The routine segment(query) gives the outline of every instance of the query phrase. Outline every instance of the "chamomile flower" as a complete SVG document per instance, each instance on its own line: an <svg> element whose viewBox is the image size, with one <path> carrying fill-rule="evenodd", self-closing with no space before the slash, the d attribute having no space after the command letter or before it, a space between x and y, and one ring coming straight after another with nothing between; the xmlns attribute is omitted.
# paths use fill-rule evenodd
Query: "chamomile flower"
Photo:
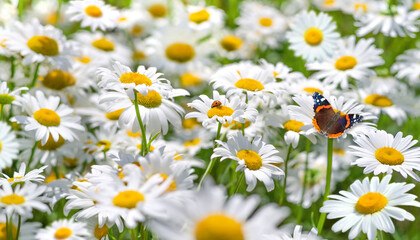
<svg viewBox="0 0 420 240"><path fill-rule="evenodd" d="M385 131L381 130L380 131L370 132L365 135L359 136L353 140L358 145L354 146L350 146L351 150L351 154L357 157L352 164L364 168L364 175L372 172L376 175L381 173L392 174L393 170L399 172L405 178L409 176L420 182L420 177L412 170L420 170L420 149L416 147L412 147L419 141L412 139L414 138L410 135L404 138L402 132L398 132L395 137Z"/></svg>
<svg viewBox="0 0 420 240"><path fill-rule="evenodd" d="M199 5L187 5L185 16L180 17L185 19L188 23L188 27L196 31L200 31L206 33L210 33L221 28L224 24L224 18L225 16L224 11L213 6L206 6L203 4Z"/></svg>
<svg viewBox="0 0 420 240"><path fill-rule="evenodd" d="M217 91L213 91L213 98L211 99L206 95L199 95L200 100L195 100L191 103L188 104L188 106L199 111L187 113L185 117L187 119L192 118L196 118L198 122L201 122L204 127L210 126L209 124L218 122L221 124L231 123L235 120L241 123L244 123L246 119L252 122L255 121L255 118L258 113L256 109L247 106L240 98L236 96L229 99L226 98L225 95L220 95Z"/></svg>
<svg viewBox="0 0 420 240"><path fill-rule="evenodd" d="M292 72L292 69L288 67L283 63L281 62L277 62L276 64L272 64L263 59L260 60L260 65L262 68L267 70L272 73L274 78L278 81L289 80L295 79L304 78L303 74L299 72Z"/></svg>
<svg viewBox="0 0 420 240"><path fill-rule="evenodd" d="M70 5L68 8L67 13L70 17L70 21L81 22L81 28L90 27L93 32L98 28L104 31L114 28L116 25L115 23L119 13L115 8L111 6L106 4L100 0L86 0L82 1L78 0L73 0L75 1L70 1Z"/></svg>
<svg viewBox="0 0 420 240"><path fill-rule="evenodd" d="M334 11L338 10L344 5L342 0L315 0L314 3L314 5L318 8L323 11Z"/></svg>
<svg viewBox="0 0 420 240"><path fill-rule="evenodd" d="M249 42L240 34L236 31L219 30L213 34L214 38L210 39L211 43L216 46L217 52L221 57L225 57L229 59L249 59L252 55L253 52L256 47L256 45Z"/></svg>
<svg viewBox="0 0 420 240"><path fill-rule="evenodd" d="M274 146L263 142L260 136L255 137L253 141L249 141L247 137L238 132L237 134L230 137L226 143L219 140L215 141L221 146L214 149L214 153L212 154L211 159L221 157L221 161L227 159L231 159L237 162L238 164L236 171L243 171L245 176L246 182L248 186L246 191L252 191L255 187L258 180L264 183L267 191L272 191L274 188L274 183L273 179L279 179L284 173L276 164L282 163L283 159L278 155L279 153Z"/></svg>
<svg viewBox="0 0 420 240"><path fill-rule="evenodd" d="M391 68L391 72L396 73L396 77L400 79L407 79L409 84L416 87L420 86L420 49L408 49L410 50L406 50L403 54L398 56L396 61Z"/></svg>
<svg viewBox="0 0 420 240"><path fill-rule="evenodd" d="M0 169L3 169L7 167L11 167L13 159L17 159L19 151L20 143L17 141L15 133L13 132L11 127L9 126L4 122L0 122Z"/></svg>
<svg viewBox="0 0 420 240"><path fill-rule="evenodd" d="M8 182L13 185L13 184L18 183L27 183L25 182L37 183L39 184L44 182L45 176L42 175L42 174L44 170L48 166L44 166L38 169L34 169L26 173L26 164L22 163L19 168L18 172L14 172L12 177L11 178L5 174L3 172L3 175Z"/></svg>
<svg viewBox="0 0 420 240"><path fill-rule="evenodd" d="M18 52L25 58L21 61L24 65L28 65L32 63L40 63L46 61L59 68L65 70L69 69L71 67L70 58L73 56L77 56L77 49L74 43L67 40L62 31L51 26L43 26L36 20L24 24L20 22L14 22L11 28L16 29L8 36L8 40L4 43L10 50Z"/></svg>
<svg viewBox="0 0 420 240"><path fill-rule="evenodd" d="M407 211L399 207L399 205L420 207L420 203L414 200L418 197L407 193L410 189L414 188L415 184L397 183L390 183L391 177L389 174L380 181L378 177L374 177L370 180L366 177L361 183L358 179L350 186L351 192L347 191L340 191L340 195L329 195L330 200L326 201L320 211L328 214L327 219L333 219L342 218L332 226L332 230L336 232L340 231L344 232L350 230L349 235L349 239L353 239L361 232L366 233L369 240L374 240L376 235L377 230L391 233L395 233L395 228L391 218L401 221L405 220L414 221L415 217Z"/></svg>
<svg viewBox="0 0 420 240"><path fill-rule="evenodd" d="M376 74L371 68L384 64L384 60L379 55L383 53L383 49L377 49L373 44L374 40L373 38L367 39L361 39L356 43L355 36L351 35L348 39L338 41L338 48L330 58L328 58L321 62L308 63L307 66L308 70L319 71L312 75L311 78L324 79L326 84L332 84L336 86L340 85L342 89L347 89L349 86L349 79L351 78L357 81L363 81L371 76L375 76Z"/></svg>
<svg viewBox="0 0 420 240"><path fill-rule="evenodd" d="M211 185L207 180L199 192L194 192L191 200L181 204L168 204L167 209L169 217L163 220L156 219L151 222L151 228L153 233L165 240L171 240L182 239L186 240L209 239L233 239L256 240L261 239L264 234L269 234L275 232L277 225L287 217L289 213L288 208L281 208L273 204L268 204L257 210L256 209L260 201L257 196L252 196L245 199L242 195L238 194L228 198L223 187Z"/></svg>
<svg viewBox="0 0 420 240"><path fill-rule="evenodd" d="M336 31L336 24L332 22L332 18L326 14L321 12L317 16L315 12L311 11L312 12L302 12L296 15L293 22L290 26L291 30L286 35L286 37L290 43L290 48L295 51L295 55L303 57L306 61L311 62L325 59L331 56L337 47L337 43L340 37Z"/></svg>
<svg viewBox="0 0 420 240"><path fill-rule="evenodd" d="M89 235L89 234L86 228L86 224L82 222L76 222L72 219L64 219L55 221L49 226L44 229L40 229L38 233L35 235L35 239L40 240L54 240L58 239L75 240L79 240L86 239Z"/></svg>
<svg viewBox="0 0 420 240"><path fill-rule="evenodd" d="M51 135L54 141L58 142L61 137L63 140L73 141L78 138L78 131L83 131L84 127L79 124L80 118L73 115L73 110L64 104L60 104L60 98L52 96L46 98L42 92L36 91L34 96L29 94L25 94L18 99L21 105L23 110L28 116L16 116L11 120L22 124L25 131L30 131L35 132L35 140L41 140L41 145L45 145Z"/></svg>
<svg viewBox="0 0 420 240"><path fill-rule="evenodd" d="M336 88L333 84L327 84L324 82L322 82L318 79L316 79L312 78L308 79L304 77L299 77L295 78L287 79L281 86L290 96L299 95L308 95L312 96L315 92L322 94L325 92L337 94L339 94L339 93Z"/></svg>

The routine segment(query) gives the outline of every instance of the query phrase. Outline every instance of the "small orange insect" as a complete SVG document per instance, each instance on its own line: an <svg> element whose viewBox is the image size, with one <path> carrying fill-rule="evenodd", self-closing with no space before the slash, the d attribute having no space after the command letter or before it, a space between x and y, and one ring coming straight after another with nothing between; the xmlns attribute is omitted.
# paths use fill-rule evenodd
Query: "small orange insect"
<svg viewBox="0 0 420 240"><path fill-rule="evenodd" d="M216 100L212 103L211 108L212 108L216 107L221 106L222 103L220 101Z"/></svg>

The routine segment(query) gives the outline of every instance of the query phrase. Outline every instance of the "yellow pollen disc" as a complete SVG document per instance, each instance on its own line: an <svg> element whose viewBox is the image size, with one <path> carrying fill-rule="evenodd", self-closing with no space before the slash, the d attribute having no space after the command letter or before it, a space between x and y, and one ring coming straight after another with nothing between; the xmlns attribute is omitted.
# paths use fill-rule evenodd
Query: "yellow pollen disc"
<svg viewBox="0 0 420 240"><path fill-rule="evenodd" d="M109 228L105 224L103 227L99 227L99 225L96 225L95 229L94 230L94 237L97 239L101 239L106 236L107 236Z"/></svg>
<svg viewBox="0 0 420 240"><path fill-rule="evenodd" d="M118 110L108 113L105 114L106 118L110 120L117 121L124 110L124 108L119 110Z"/></svg>
<svg viewBox="0 0 420 240"><path fill-rule="evenodd" d="M305 38L306 43L312 46L316 46L320 44L322 42L323 38L323 34L321 30L317 28L313 27L308 29L307 29L304 35L304 40Z"/></svg>
<svg viewBox="0 0 420 240"><path fill-rule="evenodd" d="M61 121L61 119L59 115L54 111L49 109L43 108L41 108L33 114L34 119L38 121L40 124L48 127L53 126L59 126Z"/></svg>
<svg viewBox="0 0 420 240"><path fill-rule="evenodd" d="M169 186L166 191L175 191L177 188L176 183L172 180L170 185ZM168 175L161 173L160 175L164 180L165 182L168 177Z"/></svg>
<svg viewBox="0 0 420 240"><path fill-rule="evenodd" d="M94 18L98 18L102 16L102 10L98 7L94 5L90 5L86 7L85 10L84 10L87 15Z"/></svg>
<svg viewBox="0 0 420 240"><path fill-rule="evenodd" d="M102 148L102 151L106 152L107 151L111 148L111 142L106 140L100 140L102 141L98 141L95 145L99 147L100 148Z"/></svg>
<svg viewBox="0 0 420 240"><path fill-rule="evenodd" d="M92 42L92 45L96 48L103 51L108 52L114 51L114 43L111 41L103 37L104 38L101 38Z"/></svg>
<svg viewBox="0 0 420 240"><path fill-rule="evenodd" d="M243 123L241 123L235 120L234 119L231 123L227 123L223 124L223 128L224 127L226 128L231 127L232 130L241 130L243 126ZM244 124L244 129L250 126L251 124L251 122L247 120L246 120Z"/></svg>
<svg viewBox="0 0 420 240"><path fill-rule="evenodd" d="M324 3L324 5L329 6L334 4L335 2L335 0L326 0L322 3Z"/></svg>
<svg viewBox="0 0 420 240"><path fill-rule="evenodd" d="M225 106L216 106L218 107L209 108L211 109L207 112L207 116L210 118L212 118L214 116L222 117L227 116L231 116L233 114L234 110L232 108Z"/></svg>
<svg viewBox="0 0 420 240"><path fill-rule="evenodd" d="M178 42L170 45L166 48L165 53L167 58L172 61L180 63L184 63L189 61L193 59L195 55L195 51L193 47L189 44Z"/></svg>
<svg viewBox="0 0 420 240"><path fill-rule="evenodd" d="M73 167L77 166L78 160L79 159L75 158L64 157L63 160L65 165L69 167Z"/></svg>
<svg viewBox="0 0 420 240"><path fill-rule="evenodd" d="M200 125L200 124L195 118L191 118L189 119L185 119L182 121L182 125L184 129L192 129Z"/></svg>
<svg viewBox="0 0 420 240"><path fill-rule="evenodd" d="M121 75L121 76L119 79L121 83L135 83L136 86L142 84L144 84L148 86L152 85L152 81L146 76L142 74L135 72L129 72Z"/></svg>
<svg viewBox="0 0 420 240"><path fill-rule="evenodd" d="M367 5L364 3L356 3L354 4L354 8L355 10L359 10L361 9L364 11L362 12L367 12ZM419 10L420 8L420 3L419 5Z"/></svg>
<svg viewBox="0 0 420 240"><path fill-rule="evenodd" d="M132 190L127 190L119 193L113 198L113 204L118 207L124 208L131 209L136 207L138 202L140 202L144 201L144 197L143 194L139 193L138 191Z"/></svg>
<svg viewBox="0 0 420 240"><path fill-rule="evenodd" d="M131 29L131 34L136 35L140 35L143 31L143 27L139 25L134 25Z"/></svg>
<svg viewBox="0 0 420 240"><path fill-rule="evenodd" d="M6 232L9 230L5 227L7 226L6 223L0 223L0 240L5 240L10 239L10 236L8 234L10 233ZM12 235L13 237L11 239L16 239L17 234L17 230L16 226L9 222L10 223L7 223L12 225Z"/></svg>
<svg viewBox="0 0 420 240"><path fill-rule="evenodd" d="M15 177L7 179L9 183L14 182L16 180L22 179L22 177Z"/></svg>
<svg viewBox="0 0 420 240"><path fill-rule="evenodd" d="M231 218L221 214L213 214L199 221L196 226L195 231L195 239L198 240L243 240L245 239L241 223Z"/></svg>
<svg viewBox="0 0 420 240"><path fill-rule="evenodd" d="M259 154L251 150L242 150L237 153L237 157L240 159L243 159L245 162L246 167L251 170L257 170L261 168L262 166L262 160Z"/></svg>
<svg viewBox="0 0 420 240"><path fill-rule="evenodd" d="M271 26L273 22L272 23L272 19L268 18L260 18L259 21L260 25L265 27L269 27Z"/></svg>
<svg viewBox="0 0 420 240"><path fill-rule="evenodd" d="M119 22L123 22L127 21L127 18L125 17L120 17L120 19L119 17L117 21Z"/></svg>
<svg viewBox="0 0 420 240"><path fill-rule="evenodd" d="M391 101L387 96L376 94L371 94L365 98L365 103L375 106L380 107L389 107L393 105L392 99Z"/></svg>
<svg viewBox="0 0 420 240"><path fill-rule="evenodd" d="M323 92L323 91L317 88L307 87L302 89L304 90L302 91L305 91L311 94L311 95L316 92L320 93L322 96Z"/></svg>
<svg viewBox="0 0 420 240"><path fill-rule="evenodd" d="M252 79L248 78L244 78L239 80L235 83L235 87L251 91L260 91L264 89L264 86L259 81Z"/></svg>
<svg viewBox="0 0 420 240"><path fill-rule="evenodd" d="M290 120L286 121L283 125L285 130L289 131L300 132L301 130L300 128L305 125L303 124L305 123L303 123L299 121L293 120Z"/></svg>
<svg viewBox="0 0 420 240"><path fill-rule="evenodd" d="M360 197L357 202L355 206L356 209L359 213L364 214L372 214L382 210L386 205L387 205L388 201L386 197L380 193L376 192L368 192Z"/></svg>
<svg viewBox="0 0 420 240"><path fill-rule="evenodd" d="M357 65L357 59L351 56L343 56L335 62L335 68L338 70L344 71L352 69Z"/></svg>
<svg viewBox="0 0 420 240"><path fill-rule="evenodd" d="M88 57L86 56L81 56L81 58L77 57L76 56L76 60L84 64L86 64L90 62L92 60Z"/></svg>
<svg viewBox="0 0 420 240"><path fill-rule="evenodd" d="M2 142L0 140L0 152L2 149Z"/></svg>
<svg viewBox="0 0 420 240"><path fill-rule="evenodd" d="M333 151L335 153L341 155L345 155L345 150L343 149L338 149L334 148Z"/></svg>
<svg viewBox="0 0 420 240"><path fill-rule="evenodd" d="M182 86L187 87L195 86L200 84L201 83L201 79L193 74L188 72L183 74L180 77L180 81Z"/></svg>
<svg viewBox="0 0 420 240"><path fill-rule="evenodd" d="M404 155L399 151L393 148L389 147L384 147L377 149L375 152L375 158L380 162L383 164L388 165L401 165L404 161Z"/></svg>
<svg viewBox="0 0 420 240"><path fill-rule="evenodd" d="M34 36L28 40L27 45L30 49L36 53L41 54L47 56L55 56L59 54L59 47L57 41L52 38L45 36Z"/></svg>
<svg viewBox="0 0 420 240"><path fill-rule="evenodd" d="M179 161L177 160L182 160L182 155L181 155L177 153L174 155L174 160Z"/></svg>
<svg viewBox="0 0 420 240"><path fill-rule="evenodd" d="M126 134L130 137L134 138L141 137L141 133L139 132L133 133L133 132L128 130L127 132L126 130Z"/></svg>
<svg viewBox="0 0 420 240"><path fill-rule="evenodd" d="M415 2L413 6L413 9L416 10L420 10L420 2Z"/></svg>
<svg viewBox="0 0 420 240"><path fill-rule="evenodd" d="M155 18L160 18L165 17L167 13L167 9L166 9L165 5L161 4L153 4L155 5L151 5L148 9L148 12Z"/></svg>
<svg viewBox="0 0 420 240"><path fill-rule="evenodd" d="M45 183L47 184L53 181L57 180L57 177L55 173L51 173L50 175L45 178ZM58 179L63 179L64 177L65 176L61 173L59 173L59 175Z"/></svg>
<svg viewBox="0 0 420 240"><path fill-rule="evenodd" d="M138 61L144 60L146 58L146 54L144 52L140 51L134 51L132 55L132 59Z"/></svg>
<svg viewBox="0 0 420 240"><path fill-rule="evenodd" d="M150 90L147 95L143 95L139 93L137 93L137 103L147 108L155 108L160 106L162 102L162 98L160 94L156 91L154 90Z"/></svg>
<svg viewBox="0 0 420 240"><path fill-rule="evenodd" d="M185 142L184 145L186 147L198 145L201 141L199 138L195 138L191 140Z"/></svg>
<svg viewBox="0 0 420 240"><path fill-rule="evenodd" d="M221 46L227 51L234 51L238 49L242 46L243 43L241 39L233 35L226 35L220 42Z"/></svg>
<svg viewBox="0 0 420 240"><path fill-rule="evenodd" d="M6 48L5 42L6 43L8 39L1 39L0 42L0 46L4 48Z"/></svg>
<svg viewBox="0 0 420 240"><path fill-rule="evenodd" d="M47 141L43 146L41 143L41 141L39 141L37 145L38 149L45 151L53 151L59 148L63 145L65 144L65 140L60 135L58 140L56 143L54 140L51 134L51 132Z"/></svg>
<svg viewBox="0 0 420 240"><path fill-rule="evenodd" d="M14 194L7 195L0 198L0 201L5 204L8 205L20 205L26 202L25 198L19 195L12 193Z"/></svg>
<svg viewBox="0 0 420 240"><path fill-rule="evenodd" d="M210 14L208 13L206 9L203 9L197 12L191 13L189 16L189 20L197 24L199 24L205 22L210 18Z"/></svg>
<svg viewBox="0 0 420 240"><path fill-rule="evenodd" d="M71 237L73 232L70 228L66 227L62 227L58 229L57 229L54 235L55 238L58 239L66 239L70 237L70 235Z"/></svg>
<svg viewBox="0 0 420 240"><path fill-rule="evenodd" d="M42 81L42 85L48 88L55 90L61 90L67 87L75 85L76 81L76 80L72 74L68 72L64 72L61 70L56 69L50 72L46 75L44 77Z"/></svg>

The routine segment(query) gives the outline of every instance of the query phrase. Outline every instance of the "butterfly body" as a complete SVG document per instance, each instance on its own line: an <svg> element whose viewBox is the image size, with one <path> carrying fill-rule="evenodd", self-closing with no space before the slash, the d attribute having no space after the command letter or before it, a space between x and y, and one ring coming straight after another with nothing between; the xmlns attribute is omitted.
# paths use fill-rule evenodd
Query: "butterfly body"
<svg viewBox="0 0 420 240"><path fill-rule="evenodd" d="M313 124L316 130L322 134L330 138L336 138L342 135L346 129L350 128L356 123L360 122L363 117L357 114L345 114L339 111L336 112L326 98L317 92L313 93L314 105L314 109L315 115L313 119Z"/></svg>

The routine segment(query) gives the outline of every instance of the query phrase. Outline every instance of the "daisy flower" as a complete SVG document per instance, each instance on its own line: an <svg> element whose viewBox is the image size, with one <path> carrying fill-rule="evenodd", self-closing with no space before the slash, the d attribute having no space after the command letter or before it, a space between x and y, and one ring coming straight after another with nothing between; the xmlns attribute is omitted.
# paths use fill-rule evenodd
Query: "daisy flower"
<svg viewBox="0 0 420 240"><path fill-rule="evenodd" d="M319 211L323 213L328 213L327 218L330 219L342 218L332 226L332 230L336 232L340 231L344 232L350 230L349 235L349 239L353 239L361 232L366 233L369 240L375 240L377 230L391 233L395 233L395 228L391 218L401 221L405 220L414 221L415 217L407 211L397 206L399 205L420 207L420 203L414 200L418 197L407 193L410 189L414 188L415 184L397 183L390 183L391 176L387 175L380 182L378 177L374 177L370 180L366 177L361 183L358 179L350 186L351 192L347 191L340 191L340 195L329 195L330 200L325 201L323 206Z"/></svg>
<svg viewBox="0 0 420 240"><path fill-rule="evenodd" d="M9 126L4 122L0 122L0 169L3 169L12 165L13 159L17 159L19 151L20 144L19 141L17 141L15 133L13 132L11 127Z"/></svg>
<svg viewBox="0 0 420 240"><path fill-rule="evenodd" d="M220 95L217 91L213 91L213 99L211 99L206 95L199 95L200 100L194 100L193 102L188 104L188 106L199 111L197 112L191 112L186 114L185 119L196 118L198 122L201 122L204 127L208 126L212 123L218 122L222 124L231 123L235 120L241 123L245 123L245 119L254 123L256 116L258 113L256 109L249 107L237 96L232 97L231 99L227 99L224 95ZM215 102L217 106L212 106Z"/></svg>
<svg viewBox="0 0 420 240"><path fill-rule="evenodd" d="M314 0L314 5L319 9L323 11L333 11L340 10L340 8L344 5L342 1L340 0Z"/></svg>
<svg viewBox="0 0 420 240"><path fill-rule="evenodd" d="M225 29L216 31L212 36L214 36L209 40L212 44L216 46L217 52L219 56L231 59L248 59L252 56L253 51L256 46L248 41L240 34L236 31L229 31Z"/></svg>
<svg viewBox="0 0 420 240"><path fill-rule="evenodd" d="M291 78L287 78L286 81L282 82L281 88L285 90L288 94L290 96L289 98L293 97L295 95L308 95L312 96L315 92L322 94L325 92L337 94L341 94L340 93L334 85L330 83L331 84L326 84L325 82L321 82L319 79L315 79L313 78L307 79L307 78L302 76L302 77Z"/></svg>
<svg viewBox="0 0 420 240"><path fill-rule="evenodd" d="M411 49L407 50L402 54L397 57L397 61L392 65L391 70L392 73L396 73L396 77L400 79L407 79L409 84L416 87L420 86L420 49Z"/></svg>
<svg viewBox="0 0 420 240"><path fill-rule="evenodd" d="M267 70L272 73L274 78L278 81L282 82L284 80L290 80L295 79L304 78L303 74L299 72L292 72L292 69L288 67L283 63L278 61L275 65L268 62L264 59L260 59L260 65L262 68Z"/></svg>
<svg viewBox="0 0 420 240"><path fill-rule="evenodd" d="M385 131L381 130L380 131L370 132L364 135L359 136L353 140L358 146L350 146L351 150L351 154L357 157L352 163L352 165L356 165L360 167L364 167L364 175L372 172L376 175L383 173L390 174L394 171L400 172L403 177L407 179L407 175L420 182L420 177L412 170L420 170L420 149L417 147L413 147L418 141L412 139L414 138L410 135L404 138L402 132L398 132L395 137Z"/></svg>
<svg viewBox="0 0 420 240"><path fill-rule="evenodd" d="M13 173L13 177L10 178L10 177L3 173L4 179L6 180L12 185L16 183L24 183L28 182L41 184L43 183L45 178L42 174L44 170L48 166L44 166L38 169L34 169L26 173L26 165L25 163L21 163L21 164L18 171Z"/></svg>
<svg viewBox="0 0 420 240"><path fill-rule="evenodd" d="M45 145L51 135L54 141L58 142L61 136L64 140L73 141L78 138L77 133L84 130L83 126L79 124L80 118L73 115L73 110L64 104L60 104L60 98L52 96L46 98L42 92L36 91L34 96L29 94L25 94L18 99L23 110L23 111L30 116L16 116L11 119L11 121L15 121L23 125L24 131L31 131L35 132L35 140L41 140L41 145Z"/></svg>
<svg viewBox="0 0 420 240"><path fill-rule="evenodd" d="M71 67L70 58L77 55L77 50L72 42L68 41L62 32L62 31L52 26L42 26L37 20L33 20L24 24L19 22L14 22L11 28L16 29L8 36L8 40L4 43L10 50L18 52L25 58L21 61L24 65L28 65L32 63L40 63L46 61L59 68L65 70L69 69Z"/></svg>
<svg viewBox="0 0 420 240"><path fill-rule="evenodd" d="M338 48L331 57L328 58L321 62L308 63L307 66L308 70L315 71L319 71L312 75L311 78L320 79L324 79L326 84L332 84L336 86L340 85L342 89L347 89L349 86L349 80L351 78L357 81L362 81L371 76L375 76L376 74L371 68L384 64L384 60L379 55L383 53L383 50L375 48L373 38L367 39L361 39L356 43L356 39L353 35L344 40L340 40L338 44Z"/></svg>
<svg viewBox="0 0 420 240"><path fill-rule="evenodd" d="M98 0L85 0L81 1L79 0L70 1L67 13L70 17L70 21L78 22L81 21L81 28L90 27L93 32L98 28L104 31L114 28L116 25L115 23L119 13L115 8L111 6L106 4L102 1Z"/></svg>
<svg viewBox="0 0 420 240"><path fill-rule="evenodd" d="M54 240L58 239L75 240L79 240L86 239L89 235L89 234L86 228L86 224L81 222L76 222L71 219L63 219L52 222L51 226L49 226L44 229L40 229L36 235L35 234L35 239L40 240Z"/></svg>
<svg viewBox="0 0 420 240"><path fill-rule="evenodd" d="M245 199L242 195L238 194L228 198L223 187L210 185L210 181L207 180L199 192L194 192L191 201L181 204L168 204L166 208L169 215L168 219L160 220L153 220L150 225L153 233L157 235L160 239L169 240L183 239L184 240L209 239L236 239L257 240L261 239L264 234L269 234L275 232L277 225L281 222L288 216L289 212L288 208L281 208L274 204L267 204L258 210L256 209L260 201L257 196L251 196Z"/></svg>
<svg viewBox="0 0 420 240"><path fill-rule="evenodd" d="M225 14L223 10L212 6L205 6L204 4L200 5L187 5L186 10L185 16L181 17L187 19L188 23L188 27L195 31L200 31L206 33L210 33L222 27L224 23Z"/></svg>
<svg viewBox="0 0 420 240"><path fill-rule="evenodd" d="M164 0L144 0L146 1L142 1L142 7L144 7L150 15L152 17L156 20L162 20L168 17L170 9L170 7L168 1ZM177 3L177 1L173 1L173 3Z"/></svg>
<svg viewBox="0 0 420 240"><path fill-rule="evenodd" d="M212 154L211 159L221 157L221 161L227 159L231 159L237 162L238 164L236 171L244 171L246 182L248 186L246 190L251 191L256 187L257 179L262 182L263 182L268 192L274 190L274 183L273 179L278 179L285 173L276 165L283 162L282 158L278 156L279 153L274 146L263 142L260 136L255 137L253 141L249 141L247 137L238 132L237 134L230 137L226 143L219 140L215 141L221 146L214 149L214 153Z"/></svg>
<svg viewBox="0 0 420 240"><path fill-rule="evenodd" d="M317 16L315 12L311 11L312 12L301 12L294 17L293 22L290 26L291 31L287 32L286 37L290 43L290 48L295 51L295 55L300 56L309 62L326 59L326 58L331 56L336 48L340 36L336 31L336 24L332 22L332 18L326 14L321 12Z"/></svg>

